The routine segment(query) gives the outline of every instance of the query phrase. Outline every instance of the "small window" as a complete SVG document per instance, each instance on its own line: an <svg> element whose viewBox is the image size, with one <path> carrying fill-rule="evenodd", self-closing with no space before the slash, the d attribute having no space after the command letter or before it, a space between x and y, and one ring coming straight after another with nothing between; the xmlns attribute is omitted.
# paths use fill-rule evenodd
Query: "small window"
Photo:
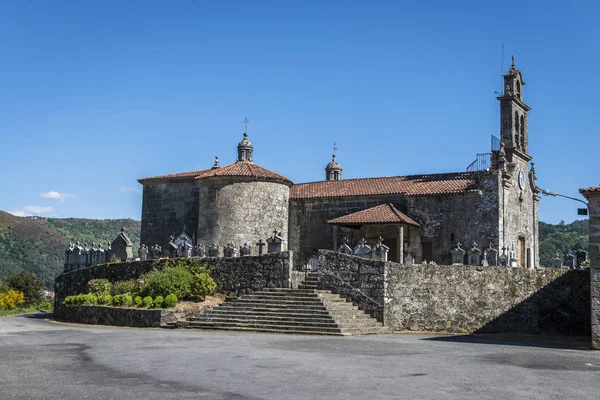
<svg viewBox="0 0 600 400"><path fill-rule="evenodd" d="M518 134L520 131L519 120L519 116L517 112L515 110L515 115L514 119L515 123L515 132Z"/></svg>
<svg viewBox="0 0 600 400"><path fill-rule="evenodd" d="M520 100L521 97L521 84L519 80L517 80L517 95Z"/></svg>

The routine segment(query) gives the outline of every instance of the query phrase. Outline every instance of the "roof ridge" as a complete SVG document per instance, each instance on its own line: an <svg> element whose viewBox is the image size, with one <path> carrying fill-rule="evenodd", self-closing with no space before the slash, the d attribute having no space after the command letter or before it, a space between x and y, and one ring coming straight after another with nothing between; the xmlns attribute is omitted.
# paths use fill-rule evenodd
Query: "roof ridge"
<svg viewBox="0 0 600 400"><path fill-rule="evenodd" d="M378 177L366 177L350 178L346 178L342 180L334 181L333 180L329 181L324 180L305 182L294 184L294 186L317 183L326 182L331 182L333 183L363 180L377 180L382 179L405 178L410 178L430 176L440 176L449 175L464 176L472 173L465 171L461 172L454 172L432 173L405 175L384 176Z"/></svg>

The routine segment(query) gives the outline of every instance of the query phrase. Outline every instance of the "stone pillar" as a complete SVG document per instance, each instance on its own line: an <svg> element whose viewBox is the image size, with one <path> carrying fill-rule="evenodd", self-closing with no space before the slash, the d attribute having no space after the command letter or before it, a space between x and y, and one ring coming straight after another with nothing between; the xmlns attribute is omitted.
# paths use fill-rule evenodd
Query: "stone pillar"
<svg viewBox="0 0 600 400"><path fill-rule="evenodd" d="M333 235L333 251L337 251L338 249L337 237L338 229L337 225L333 225L332 229Z"/></svg>
<svg viewBox="0 0 600 400"><path fill-rule="evenodd" d="M404 253L403 255L404 249L404 229L402 225L398 226L399 231L398 235L397 252L399 260L398 261L400 264L404 263Z"/></svg>
<svg viewBox="0 0 600 400"><path fill-rule="evenodd" d="M592 349L600 350L600 185L584 189L580 189L580 193L588 199L589 223L589 236L590 252L589 256L590 264L590 283L591 305L591 343Z"/></svg>

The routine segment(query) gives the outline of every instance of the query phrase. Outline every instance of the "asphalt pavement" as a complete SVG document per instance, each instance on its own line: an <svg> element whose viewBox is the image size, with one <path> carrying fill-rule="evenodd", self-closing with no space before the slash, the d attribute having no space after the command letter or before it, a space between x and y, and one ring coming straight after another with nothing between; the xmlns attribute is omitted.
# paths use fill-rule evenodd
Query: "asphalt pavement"
<svg viewBox="0 0 600 400"><path fill-rule="evenodd" d="M533 341L513 341L466 337L410 334L395 334L359 337L333 337L181 330L120 328L62 324L49 321L37 316L0 317L0 400L25 399L136 399L489 399L598 399L600 395L600 352L563 348Z"/></svg>

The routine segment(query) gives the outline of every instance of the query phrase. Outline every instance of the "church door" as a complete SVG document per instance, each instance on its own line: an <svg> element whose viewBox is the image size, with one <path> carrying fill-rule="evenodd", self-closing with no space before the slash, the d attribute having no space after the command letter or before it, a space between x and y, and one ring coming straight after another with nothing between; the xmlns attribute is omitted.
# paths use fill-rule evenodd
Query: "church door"
<svg viewBox="0 0 600 400"><path fill-rule="evenodd" d="M519 237L518 242L518 265L522 267L526 267L525 243L525 238L523 237Z"/></svg>
<svg viewBox="0 0 600 400"><path fill-rule="evenodd" d="M432 261L433 255L432 243L430 242L428 243L424 242L420 245L422 245L422 260L426 260L428 262Z"/></svg>
<svg viewBox="0 0 600 400"><path fill-rule="evenodd" d="M388 255L387 259L389 260L387 261L399 262L398 257L398 248L397 242L398 244L398 238L384 238L383 243L387 246L389 247Z"/></svg>

